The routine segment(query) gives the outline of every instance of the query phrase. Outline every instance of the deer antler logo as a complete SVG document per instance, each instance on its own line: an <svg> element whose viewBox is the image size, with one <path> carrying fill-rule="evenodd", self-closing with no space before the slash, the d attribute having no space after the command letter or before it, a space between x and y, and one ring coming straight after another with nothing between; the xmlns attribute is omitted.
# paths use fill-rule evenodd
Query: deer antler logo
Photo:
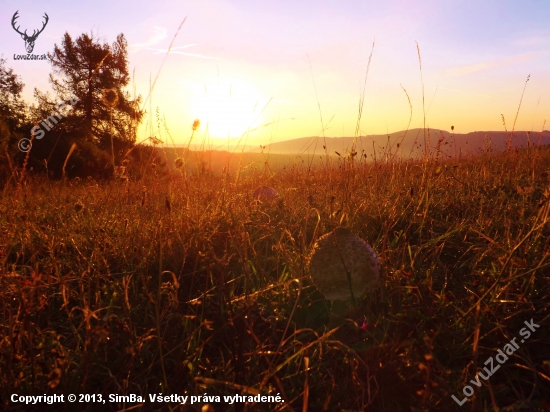
<svg viewBox="0 0 550 412"><path fill-rule="evenodd" d="M32 35L30 36L27 35L27 29L23 32L19 31L19 26L15 28L16 20L18 17L18 11L12 16L12 26L17 33L19 33L25 42L25 47L28 53L32 53L35 43L37 36L43 31L47 24L49 19L48 15L45 12L45 21L42 28L38 31L34 30Z"/></svg>

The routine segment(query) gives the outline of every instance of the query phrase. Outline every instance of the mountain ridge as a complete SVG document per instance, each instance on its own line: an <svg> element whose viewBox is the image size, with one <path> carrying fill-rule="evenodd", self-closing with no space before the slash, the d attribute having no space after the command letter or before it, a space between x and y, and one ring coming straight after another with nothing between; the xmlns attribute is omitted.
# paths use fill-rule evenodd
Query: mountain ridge
<svg viewBox="0 0 550 412"><path fill-rule="evenodd" d="M354 137L330 137L314 136L298 138L266 145L264 149L254 149L255 152L263 151L272 153L289 154L325 154L325 145L330 155L337 151L342 155L352 148L355 140L355 151L361 154L374 155L378 153L394 153L398 150L403 154L412 153L416 151L423 152L424 140L424 129L418 128L380 135L370 135ZM479 150L490 149L498 151L505 149L508 143L513 147L526 147L530 145L545 145L550 144L550 131L546 130L539 132L516 131L512 132L504 131L476 131L462 134L436 129L426 129L426 141L429 136L430 148L435 149L439 146L440 152L450 156L454 154L462 154L478 152Z"/></svg>
<svg viewBox="0 0 550 412"><path fill-rule="evenodd" d="M400 156L413 157L423 153L424 139L424 129L416 128L387 134L366 135L355 138L351 136L335 137L312 136L296 138L264 145L233 145L225 143L215 144L211 142L203 144L192 144L188 147L194 151L231 151L235 152L284 154L303 155L339 155L346 155L353 147L357 153L369 157L382 156L399 152ZM512 147L527 147L531 145L550 145L550 130L545 130L540 132L522 131L477 131L466 133L459 133L437 129L426 129L426 140L430 140L430 148L436 151L439 145L439 152L450 157L462 154L474 154L482 150L489 150L500 151L505 150L508 144ZM187 147L187 145L174 145L179 148Z"/></svg>

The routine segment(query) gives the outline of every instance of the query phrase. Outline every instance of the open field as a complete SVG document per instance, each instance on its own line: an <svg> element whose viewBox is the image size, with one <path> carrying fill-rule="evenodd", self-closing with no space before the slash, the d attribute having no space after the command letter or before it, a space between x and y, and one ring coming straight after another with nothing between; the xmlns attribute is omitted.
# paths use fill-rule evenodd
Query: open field
<svg viewBox="0 0 550 412"><path fill-rule="evenodd" d="M118 2L99 0L90 8L75 2L48 2L42 6L9 0L1 2L0 62L0 411L363 412L550 411L550 131L548 127L550 79L549 4L542 2L414 2L263 2L216 0L193 2Z"/></svg>
<svg viewBox="0 0 550 412"><path fill-rule="evenodd" d="M543 146L460 159L366 164L341 159L310 171L302 164L282 170L220 175L196 171L170 179L147 176L141 181L99 183L92 180L52 181L42 177L22 176L22 186L6 185L0 199L0 399L7 410L19 409L9 396L82 393L144 396L146 410L200 411L205 399L184 405L149 402L151 394L221 397L222 403L211 402L215 411L274 410L300 411L543 410L550 409L550 223L549 148ZM384 266L385 310L367 310L373 305L364 301L344 319L330 318L330 305L313 285L305 268L306 258L314 240L342 223L374 246ZM110 404L64 403L62 410L129 410L143 403L119 400ZM476 381L476 374L516 337L517 347L490 377ZM258 394L280 396L285 403L223 403L223 396ZM261 184L277 188L282 199L269 203L253 202L252 191ZM521 332L533 324L529 339Z"/></svg>

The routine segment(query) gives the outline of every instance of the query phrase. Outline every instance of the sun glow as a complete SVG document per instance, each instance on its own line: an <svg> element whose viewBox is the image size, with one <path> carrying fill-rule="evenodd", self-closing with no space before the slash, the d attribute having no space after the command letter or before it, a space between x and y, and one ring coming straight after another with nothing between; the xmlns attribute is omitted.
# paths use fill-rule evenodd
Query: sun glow
<svg viewBox="0 0 550 412"><path fill-rule="evenodd" d="M229 83L217 83L203 86L201 92L196 91L192 106L192 110L196 118L200 119L202 127L208 127L209 136L215 138L238 138L261 125L263 115L262 111L267 103L267 99L246 83L236 81Z"/></svg>

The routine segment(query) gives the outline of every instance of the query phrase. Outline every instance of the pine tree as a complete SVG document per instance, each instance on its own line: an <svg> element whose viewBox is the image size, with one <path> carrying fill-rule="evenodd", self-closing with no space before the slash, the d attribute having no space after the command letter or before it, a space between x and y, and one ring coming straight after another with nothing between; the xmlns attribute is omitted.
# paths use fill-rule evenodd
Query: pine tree
<svg viewBox="0 0 550 412"><path fill-rule="evenodd" d="M18 75L14 74L13 69L6 67L6 59L0 58L0 120L4 122L9 128L12 133L24 123L26 119L26 106L22 100L21 95L24 85L21 81Z"/></svg>
<svg viewBox="0 0 550 412"><path fill-rule="evenodd" d="M130 81L127 56L127 42L123 34L118 35L116 41L111 45L101 42L92 34L83 34L74 41L67 32L63 38L61 46L55 45L53 52L47 54L54 71L50 75L50 82L56 96L54 101L47 95L35 90L35 96L39 102L39 108L36 117L46 118L55 111L55 104L62 102L71 102L71 109L66 109L62 121L55 125L56 132L63 130L66 136L77 137L95 145L111 154L111 132L118 147L135 143L137 127L143 117L143 113L139 108L141 96L132 99L129 92L124 89ZM111 105L103 98L114 93L118 96L116 106Z"/></svg>
<svg viewBox="0 0 550 412"><path fill-rule="evenodd" d="M28 121L28 109L26 104L21 98L21 93L23 89L24 85L21 81L19 76L14 73L12 68L6 68L6 59L0 58L0 188L7 181L12 172L11 168L23 159L23 154L18 147L18 141L25 137L30 137L30 131L31 127Z"/></svg>

